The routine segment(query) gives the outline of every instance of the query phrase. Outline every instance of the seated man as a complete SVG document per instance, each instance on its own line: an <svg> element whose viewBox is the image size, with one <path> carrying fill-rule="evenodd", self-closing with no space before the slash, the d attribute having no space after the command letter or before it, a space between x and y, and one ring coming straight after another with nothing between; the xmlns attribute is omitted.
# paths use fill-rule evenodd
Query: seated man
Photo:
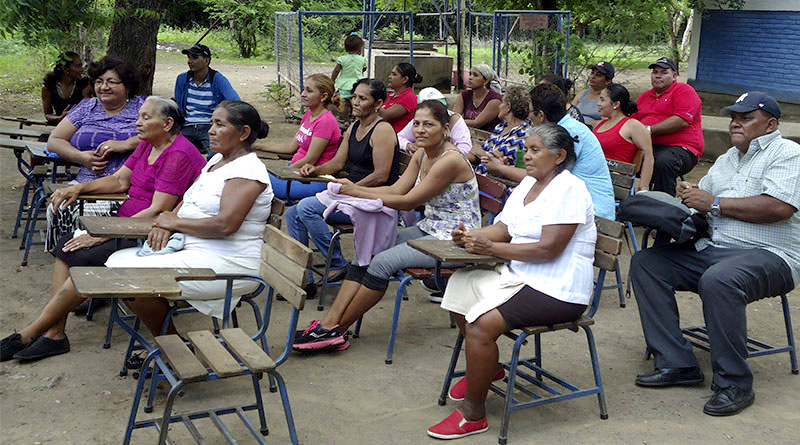
<svg viewBox="0 0 800 445"><path fill-rule="evenodd" d="M677 177L685 174L692 170L703 152L704 146L701 118L701 100L693 88L685 83L678 82L678 65L671 59L662 57L648 67L651 69L651 83L653 88L641 94L637 100L638 112L631 116L645 125L652 138L654 159L654 166L650 190L662 191L675 197Z"/></svg>
<svg viewBox="0 0 800 445"><path fill-rule="evenodd" d="M642 250L633 257L630 270L647 346L654 356L656 371L636 377L636 385L650 387L700 384L704 378L690 344L682 335L674 291L693 291L700 295L710 343L714 394L702 409L707 415L720 416L736 414L754 402L753 374L746 362L746 304L767 297L777 296L791 291L800 278L800 145L782 137L778 127L780 107L774 98L758 91L743 95L723 112L731 115L729 132L733 147L720 156L699 184L679 183L678 196L690 207L709 214L710 238L702 238L694 244L675 244Z"/></svg>

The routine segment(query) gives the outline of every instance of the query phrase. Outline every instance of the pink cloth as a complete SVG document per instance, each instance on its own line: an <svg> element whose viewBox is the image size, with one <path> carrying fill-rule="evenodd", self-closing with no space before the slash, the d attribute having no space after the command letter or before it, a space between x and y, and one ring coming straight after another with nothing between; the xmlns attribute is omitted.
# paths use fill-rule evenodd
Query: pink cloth
<svg viewBox="0 0 800 445"><path fill-rule="evenodd" d="M116 216L129 217L147 208L151 205L154 192L160 192L175 195L182 197L185 192L198 176L206 163L205 159L195 146L179 132L175 141L160 154L152 165L147 162L152 149L152 144L142 140L123 165L131 170L130 185L128 192L129 198L121 207Z"/></svg>
<svg viewBox="0 0 800 445"><path fill-rule="evenodd" d="M381 199L365 199L339 194L341 184L329 182L327 190L320 192L316 194L317 199L327 207L323 214L323 218L327 218L331 213L339 211L349 216L354 227L354 246L359 266L367 266L375 255L395 245L398 230L397 225L397 211L384 206Z"/></svg>
<svg viewBox="0 0 800 445"><path fill-rule="evenodd" d="M470 131L463 118L459 118L450 130L449 139L462 153L466 154L472 150L472 141ZM406 146L410 143L416 142L413 133L413 122L410 121L397 135L401 151L407 152ZM448 110L449 115L452 117L455 113Z"/></svg>
<svg viewBox="0 0 800 445"><path fill-rule="evenodd" d="M407 113L398 118L389 121L396 133L399 132L413 119L414 111L417 105L417 97L414 93L413 88L407 88L399 94L395 94L394 92L389 93L387 98L384 103L383 108L387 109L396 104L401 105L407 112Z"/></svg>
<svg viewBox="0 0 800 445"><path fill-rule="evenodd" d="M312 138L316 137L326 139L328 139L328 143L322 154L315 165L318 166L325 163L334 157L338 149L341 138L341 131L337 120L330 111L325 111L311 122L311 111L307 110L301 121L299 129L296 135L296 139L298 143L298 150L292 158L291 164L305 157L311 144Z"/></svg>

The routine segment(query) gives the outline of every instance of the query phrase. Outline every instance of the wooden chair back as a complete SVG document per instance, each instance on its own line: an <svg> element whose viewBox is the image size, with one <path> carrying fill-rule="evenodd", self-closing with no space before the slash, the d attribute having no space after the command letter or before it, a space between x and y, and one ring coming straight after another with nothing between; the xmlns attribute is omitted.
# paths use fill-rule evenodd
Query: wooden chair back
<svg viewBox="0 0 800 445"><path fill-rule="evenodd" d="M398 158L394 161L397 162L399 167L398 171L401 176L409 165L413 155L401 151L397 154Z"/></svg>
<svg viewBox="0 0 800 445"><path fill-rule="evenodd" d="M270 216L268 217L267 224L275 227L280 229L282 225L282 217L284 213L286 205L285 201L278 198L273 198L271 206ZM266 231L264 237L266 240Z"/></svg>
<svg viewBox="0 0 800 445"><path fill-rule="evenodd" d="M260 270L260 275L271 287L299 310L303 309L306 293L303 287L307 282L308 275L312 264L312 250L295 240L272 225L267 225L265 230L264 243L262 247L262 260Z"/></svg>
<svg viewBox="0 0 800 445"><path fill-rule="evenodd" d="M633 164L615 160L607 159L607 163L611 177L614 189L615 199L622 200L631 194L631 189L633 188L637 166Z"/></svg>
<svg viewBox="0 0 800 445"><path fill-rule="evenodd" d="M600 217L595 217L595 222L597 229L597 236L594 265L600 269L607 271L616 271L618 257L621 252L623 242L622 239L625 227L623 223Z"/></svg>
<svg viewBox="0 0 800 445"><path fill-rule="evenodd" d="M470 127L469 126L470 131L470 135L473 141L478 142L482 144L485 141L490 137L491 137L491 133L487 131Z"/></svg>
<svg viewBox="0 0 800 445"><path fill-rule="evenodd" d="M484 175L476 174L480 194L479 195L481 209L486 211L496 216L501 211L505 201L507 189L507 186Z"/></svg>

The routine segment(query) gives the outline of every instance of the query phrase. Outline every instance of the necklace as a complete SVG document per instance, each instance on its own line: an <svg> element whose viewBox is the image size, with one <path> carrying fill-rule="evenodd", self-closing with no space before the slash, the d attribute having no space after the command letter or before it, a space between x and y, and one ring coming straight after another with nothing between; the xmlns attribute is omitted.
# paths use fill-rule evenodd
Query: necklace
<svg viewBox="0 0 800 445"><path fill-rule="evenodd" d="M114 115L118 113L120 111L129 103L129 99L126 98L124 103L122 103L122 105L114 109L109 110L107 109L106 108L106 113L111 116L112 112Z"/></svg>
<svg viewBox="0 0 800 445"><path fill-rule="evenodd" d="M56 81L56 87L58 95L63 99L69 99L72 95L74 92L76 84L75 82L72 83L71 88L70 87L68 94L65 90L64 84L60 81Z"/></svg>

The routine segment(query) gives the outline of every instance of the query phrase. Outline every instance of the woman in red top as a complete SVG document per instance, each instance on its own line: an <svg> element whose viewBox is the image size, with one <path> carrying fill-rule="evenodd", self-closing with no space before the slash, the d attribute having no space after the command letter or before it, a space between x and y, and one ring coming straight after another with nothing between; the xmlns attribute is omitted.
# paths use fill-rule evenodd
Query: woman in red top
<svg viewBox="0 0 800 445"><path fill-rule="evenodd" d="M629 92L625 87L619 84L611 84L604 88L601 92L598 104L598 109L603 119L593 130L601 145L606 158L625 162L632 163L637 151L642 150L644 154L644 158L640 172L641 178L636 187L636 191L647 190L651 181L654 162L651 137L645 126L637 120L629 117L638 110L636 103L630 100Z"/></svg>
<svg viewBox="0 0 800 445"><path fill-rule="evenodd" d="M379 112L380 117L389 122L396 133L400 131L412 120L417 103L417 97L414 93L413 88L413 84L422 82L423 79L421 75L417 74L415 67L409 63L402 62L394 66L388 77L388 82L387 87L393 90L388 96L382 108Z"/></svg>

